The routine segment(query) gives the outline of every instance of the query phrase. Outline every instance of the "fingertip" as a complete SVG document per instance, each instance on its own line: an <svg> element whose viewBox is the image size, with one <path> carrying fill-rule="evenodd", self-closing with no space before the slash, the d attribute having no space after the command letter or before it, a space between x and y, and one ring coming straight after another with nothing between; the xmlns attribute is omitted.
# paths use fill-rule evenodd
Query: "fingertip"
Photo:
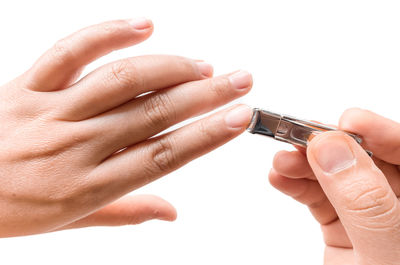
<svg viewBox="0 0 400 265"><path fill-rule="evenodd" d="M365 125L368 125L368 122L367 122L370 117L371 112L360 108L350 108L346 110L345 110L341 116L339 120L339 128L342 130L360 134L361 133L365 131Z"/></svg>
<svg viewBox="0 0 400 265"><path fill-rule="evenodd" d="M253 85L253 77L251 73L247 71L243 70L239 70L229 74L228 78L230 83L231 83L232 87L238 90L244 90L249 91Z"/></svg>
<svg viewBox="0 0 400 265"><path fill-rule="evenodd" d="M119 43L117 49L129 47L140 43L145 41L152 35L154 28L153 22L149 19L143 17L141 18L136 18L116 21L112 21L104 22L104 27L112 29L116 32L113 33L114 38L113 41ZM128 27L125 25L128 24Z"/></svg>
<svg viewBox="0 0 400 265"><path fill-rule="evenodd" d="M287 178L279 174L276 170L272 168L269 173L268 178L270 184L275 188L279 190L281 190L285 185L286 179Z"/></svg>
<svg viewBox="0 0 400 265"><path fill-rule="evenodd" d="M253 113L251 108L249 106L245 105L236 105L228 111L225 115L225 122L228 127L234 129L242 129L247 128L249 124Z"/></svg>
<svg viewBox="0 0 400 265"><path fill-rule="evenodd" d="M133 207L129 210L127 207L125 213L127 224L131 224L133 225L156 219L166 221L173 221L177 218L177 213L175 207L167 201L162 198L158 196L152 195L137 195L132 197L130 203Z"/></svg>
<svg viewBox="0 0 400 265"><path fill-rule="evenodd" d="M195 62L202 78L207 79L205 78L209 78L213 76L214 69L212 65L203 61L197 61Z"/></svg>
<svg viewBox="0 0 400 265"><path fill-rule="evenodd" d="M268 180L270 184L271 184L274 188L277 181L278 175L274 169L272 167L268 174Z"/></svg>
<svg viewBox="0 0 400 265"><path fill-rule="evenodd" d="M154 26L152 21L149 19L142 17L138 17L140 18L135 18L127 20L127 21L133 28L137 30L142 31L147 30L145 31L152 30Z"/></svg>
<svg viewBox="0 0 400 265"><path fill-rule="evenodd" d="M303 155L306 156L306 148L302 146L296 145L293 146Z"/></svg>
<svg viewBox="0 0 400 265"><path fill-rule="evenodd" d="M175 221L177 218L177 211L175 207L171 204L168 202L164 200L164 205L161 211L160 209L155 215L155 218L159 220L173 222L171 221Z"/></svg>
<svg viewBox="0 0 400 265"><path fill-rule="evenodd" d="M177 216L177 212L174 206L170 203L162 198L158 196L152 195L139 195L147 202L148 210L152 212L148 214L150 215L148 220L155 219L166 221L172 221L176 220Z"/></svg>
<svg viewBox="0 0 400 265"><path fill-rule="evenodd" d="M281 172L282 167L285 167L286 163L286 158L289 153L290 155L290 152L285 150L281 150L276 153L273 159L273 169L277 171L277 172Z"/></svg>
<svg viewBox="0 0 400 265"><path fill-rule="evenodd" d="M326 176L330 176L346 172L362 162L366 157L370 160L367 154L357 142L345 133L340 131L330 131L316 136L310 143L307 152L311 167L318 172L317 176L321 177Z"/></svg>
<svg viewBox="0 0 400 265"><path fill-rule="evenodd" d="M331 134L344 134L343 132L337 131L329 131L324 133L316 134L314 137L310 138L309 143L308 141L306 152L307 158L315 157L314 156L314 155L318 149L320 140L321 141L323 141L327 138L329 138L333 135Z"/></svg>
<svg viewBox="0 0 400 265"><path fill-rule="evenodd" d="M172 209L166 214L162 216L157 217L158 220L166 221L171 222L175 221L177 218L177 212L175 208L174 207L172 211Z"/></svg>
<svg viewBox="0 0 400 265"><path fill-rule="evenodd" d="M315 179L311 169L306 158L303 153L297 150L295 151L288 151L285 150L278 152L275 156L273 160L273 167L279 174L284 176L290 178L296 179L301 178Z"/></svg>

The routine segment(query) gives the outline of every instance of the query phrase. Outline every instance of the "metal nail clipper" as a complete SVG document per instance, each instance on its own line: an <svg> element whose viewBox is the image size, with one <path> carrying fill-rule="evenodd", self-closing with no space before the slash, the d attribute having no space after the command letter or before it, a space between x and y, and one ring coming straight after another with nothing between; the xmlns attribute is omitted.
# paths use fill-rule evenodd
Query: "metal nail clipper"
<svg viewBox="0 0 400 265"><path fill-rule="evenodd" d="M271 137L277 140L300 146L307 147L309 141L317 134L328 131L337 131L336 128L305 120L260 109L256 108L253 111L253 115L250 124L247 129L250 133L263 135ZM363 143L360 136L348 132L344 132L354 139L359 144ZM372 156L372 152L365 150L371 156Z"/></svg>

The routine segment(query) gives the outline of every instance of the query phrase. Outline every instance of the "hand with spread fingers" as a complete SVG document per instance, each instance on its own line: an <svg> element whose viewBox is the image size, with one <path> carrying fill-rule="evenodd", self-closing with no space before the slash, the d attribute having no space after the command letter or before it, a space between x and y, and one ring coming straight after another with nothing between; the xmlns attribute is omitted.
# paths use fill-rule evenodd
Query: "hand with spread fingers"
<svg viewBox="0 0 400 265"><path fill-rule="evenodd" d="M246 94L252 86L252 76L243 70L212 78L213 69L208 63L176 56L155 55L127 58L103 66L76 81L85 65L110 52L141 42L151 35L153 28L151 21L143 19L108 22L86 28L58 42L48 51L25 73L0 88L0 190L0 237L6 237L40 233L63 229L91 226L135 224L151 219L172 220L176 219L176 212L172 205L155 196L122 196L180 167L190 161L220 146L244 131L251 118L251 109L243 105L234 106L170 132L159 135L164 130L184 120L210 111Z"/></svg>
<svg viewBox="0 0 400 265"><path fill-rule="evenodd" d="M365 150L350 137L342 132L327 132L319 135L310 142L306 152L302 150L290 152L282 151L276 154L269 176L271 184L281 191L307 206L321 226L326 245L325 260L325 265L369 264L384 265L400 264L400 207L399 203L400 189L400 124L368 111L359 109L350 109L343 114L340 120L339 129L360 135L363 139L363 147L373 152L373 158L369 157Z"/></svg>

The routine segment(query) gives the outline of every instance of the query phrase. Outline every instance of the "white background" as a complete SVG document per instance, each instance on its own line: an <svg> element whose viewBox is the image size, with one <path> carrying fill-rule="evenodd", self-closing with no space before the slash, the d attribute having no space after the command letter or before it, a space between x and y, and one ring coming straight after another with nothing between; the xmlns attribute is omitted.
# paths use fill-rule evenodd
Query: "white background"
<svg viewBox="0 0 400 265"><path fill-rule="evenodd" d="M113 53L90 66L88 71L108 61L130 56L158 53L175 54L206 60L214 65L216 75L244 68L254 74L254 87L251 93L239 101L255 106L327 123L335 123L346 108L356 106L370 109L398 121L398 96L400 65L400 7L397 1L298 1L219 1L215 0L191 1L123 0L103 1L3 1L0 8L1 41L0 46L0 82L4 83L28 68L38 56L58 39L82 27L107 20L145 16L151 18L155 25L154 35L146 42L135 47ZM267 176L274 153L279 150L292 147L261 137L245 133L235 140L164 178L135 192L157 194L174 204L178 210L178 220L174 223L152 221L135 227L85 229L19 238L0 239L0 264L321 264L324 246L318 225L304 207L276 191L268 184Z"/></svg>

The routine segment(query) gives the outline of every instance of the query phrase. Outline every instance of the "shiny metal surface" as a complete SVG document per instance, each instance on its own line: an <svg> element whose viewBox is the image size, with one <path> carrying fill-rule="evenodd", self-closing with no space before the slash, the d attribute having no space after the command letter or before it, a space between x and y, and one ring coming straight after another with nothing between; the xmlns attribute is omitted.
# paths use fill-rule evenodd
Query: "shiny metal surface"
<svg viewBox="0 0 400 265"><path fill-rule="evenodd" d="M333 131L337 130L336 128L305 120L260 109L253 109L253 116L248 129L249 132L255 134L259 134L274 138L274 139L296 145L307 147L308 143L316 134L328 131ZM362 143L362 139L358 136L349 132L345 132L360 144ZM366 152L372 157L372 152L368 151Z"/></svg>

